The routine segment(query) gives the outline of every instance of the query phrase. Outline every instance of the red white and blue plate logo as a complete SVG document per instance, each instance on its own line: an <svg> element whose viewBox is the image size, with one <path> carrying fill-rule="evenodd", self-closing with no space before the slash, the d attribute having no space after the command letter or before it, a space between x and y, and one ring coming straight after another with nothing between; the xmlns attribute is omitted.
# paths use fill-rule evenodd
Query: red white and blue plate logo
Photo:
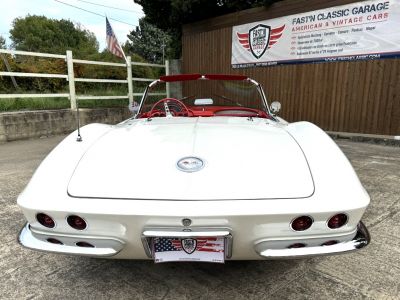
<svg viewBox="0 0 400 300"><path fill-rule="evenodd" d="M198 261L222 263L225 257L225 239L221 237L188 238L167 238L155 238L153 242L153 253L155 262L182 261Z"/></svg>

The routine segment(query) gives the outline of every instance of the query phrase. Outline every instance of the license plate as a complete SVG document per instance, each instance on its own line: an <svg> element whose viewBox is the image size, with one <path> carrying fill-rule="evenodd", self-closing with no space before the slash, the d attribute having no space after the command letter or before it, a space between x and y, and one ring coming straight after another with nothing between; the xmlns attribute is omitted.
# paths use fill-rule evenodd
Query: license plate
<svg viewBox="0 0 400 300"><path fill-rule="evenodd" d="M154 256L154 260L156 263L177 261L180 262L184 261L193 262L204 262L223 263L225 256L225 237L184 238L158 237L153 239L152 248Z"/></svg>

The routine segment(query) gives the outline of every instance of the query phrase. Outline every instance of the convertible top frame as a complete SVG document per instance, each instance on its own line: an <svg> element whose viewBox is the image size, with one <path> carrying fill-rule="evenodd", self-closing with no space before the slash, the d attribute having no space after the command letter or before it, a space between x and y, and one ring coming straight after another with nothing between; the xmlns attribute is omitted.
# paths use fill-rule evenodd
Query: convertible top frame
<svg viewBox="0 0 400 300"><path fill-rule="evenodd" d="M166 82L166 83L171 82L183 81L206 80L227 80L246 81L251 83L256 86L265 107L266 111L270 116L274 118L274 117L270 110L267 99L261 84L256 81L255 80L243 75L216 74L203 74L205 75L197 74L179 74L177 75L170 75L162 76L158 79L150 83L146 88L141 99L138 111L139 112L141 111L144 101L147 96L149 89L153 87L159 83ZM137 118L139 114L138 113L132 118Z"/></svg>

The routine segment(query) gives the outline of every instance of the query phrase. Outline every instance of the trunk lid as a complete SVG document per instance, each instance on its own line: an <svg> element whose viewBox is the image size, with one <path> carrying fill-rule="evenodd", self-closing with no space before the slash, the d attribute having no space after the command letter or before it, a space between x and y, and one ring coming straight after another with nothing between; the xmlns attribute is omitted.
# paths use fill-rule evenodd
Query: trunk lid
<svg viewBox="0 0 400 300"><path fill-rule="evenodd" d="M117 126L88 149L81 159L73 174L68 187L68 193L74 197L129 199L176 200L223 200L246 199L304 198L312 195L314 188L312 177L305 157L300 147L283 127L269 124L265 119L255 119L251 122L245 118L233 117L214 117L212 118L155 118L150 122L142 119L127 122ZM176 165L178 160L190 156L201 158L204 162L204 168L197 172L189 173L180 171Z"/></svg>

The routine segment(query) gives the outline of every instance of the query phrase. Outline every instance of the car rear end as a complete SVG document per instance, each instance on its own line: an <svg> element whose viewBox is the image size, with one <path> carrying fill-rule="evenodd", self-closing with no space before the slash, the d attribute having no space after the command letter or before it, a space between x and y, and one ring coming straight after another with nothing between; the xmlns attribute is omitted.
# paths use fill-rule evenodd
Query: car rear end
<svg viewBox="0 0 400 300"><path fill-rule="evenodd" d="M215 118L208 120L184 120L172 126L171 120L129 121L123 126L113 128L92 126L98 135L87 135L88 127L81 130L87 137L80 143L76 143L73 136L69 137L50 154L36 172L26 189L17 200L28 222L21 232L19 240L27 248L58 253L127 259L154 259L157 254L157 241L169 240L168 250L178 241L187 241L187 247L201 241L223 241L223 260L247 260L289 258L302 258L307 256L342 253L363 248L369 243L369 235L361 219L370 199L345 156L318 127L302 122L283 126L263 120ZM202 157L207 165L194 173L178 171L177 162L188 155ZM192 255L175 248L185 259ZM223 151L223 145L229 145L230 152ZM162 143L163 147L148 147ZM252 163L241 163L244 158ZM208 147L211 139L214 148ZM141 135L143 139L134 139Z"/></svg>
<svg viewBox="0 0 400 300"><path fill-rule="evenodd" d="M321 199L312 197L305 199L247 200L223 201L158 201L138 200L134 201L97 199L77 199L71 198L64 202L66 205L56 210L22 207L29 224L23 230L19 241L28 248L59 253L130 259L154 259L153 242L155 238L190 238L219 237L224 239L225 243L224 253L227 260L246 260L288 258L300 258L311 255L334 254L359 249L367 245L369 241L368 233L360 220L366 205L349 205L345 207L327 207L324 211L319 204ZM52 221L46 220L41 214L46 214ZM19 203L23 206L25 201L21 199ZM366 202L369 197L365 195Z"/></svg>

